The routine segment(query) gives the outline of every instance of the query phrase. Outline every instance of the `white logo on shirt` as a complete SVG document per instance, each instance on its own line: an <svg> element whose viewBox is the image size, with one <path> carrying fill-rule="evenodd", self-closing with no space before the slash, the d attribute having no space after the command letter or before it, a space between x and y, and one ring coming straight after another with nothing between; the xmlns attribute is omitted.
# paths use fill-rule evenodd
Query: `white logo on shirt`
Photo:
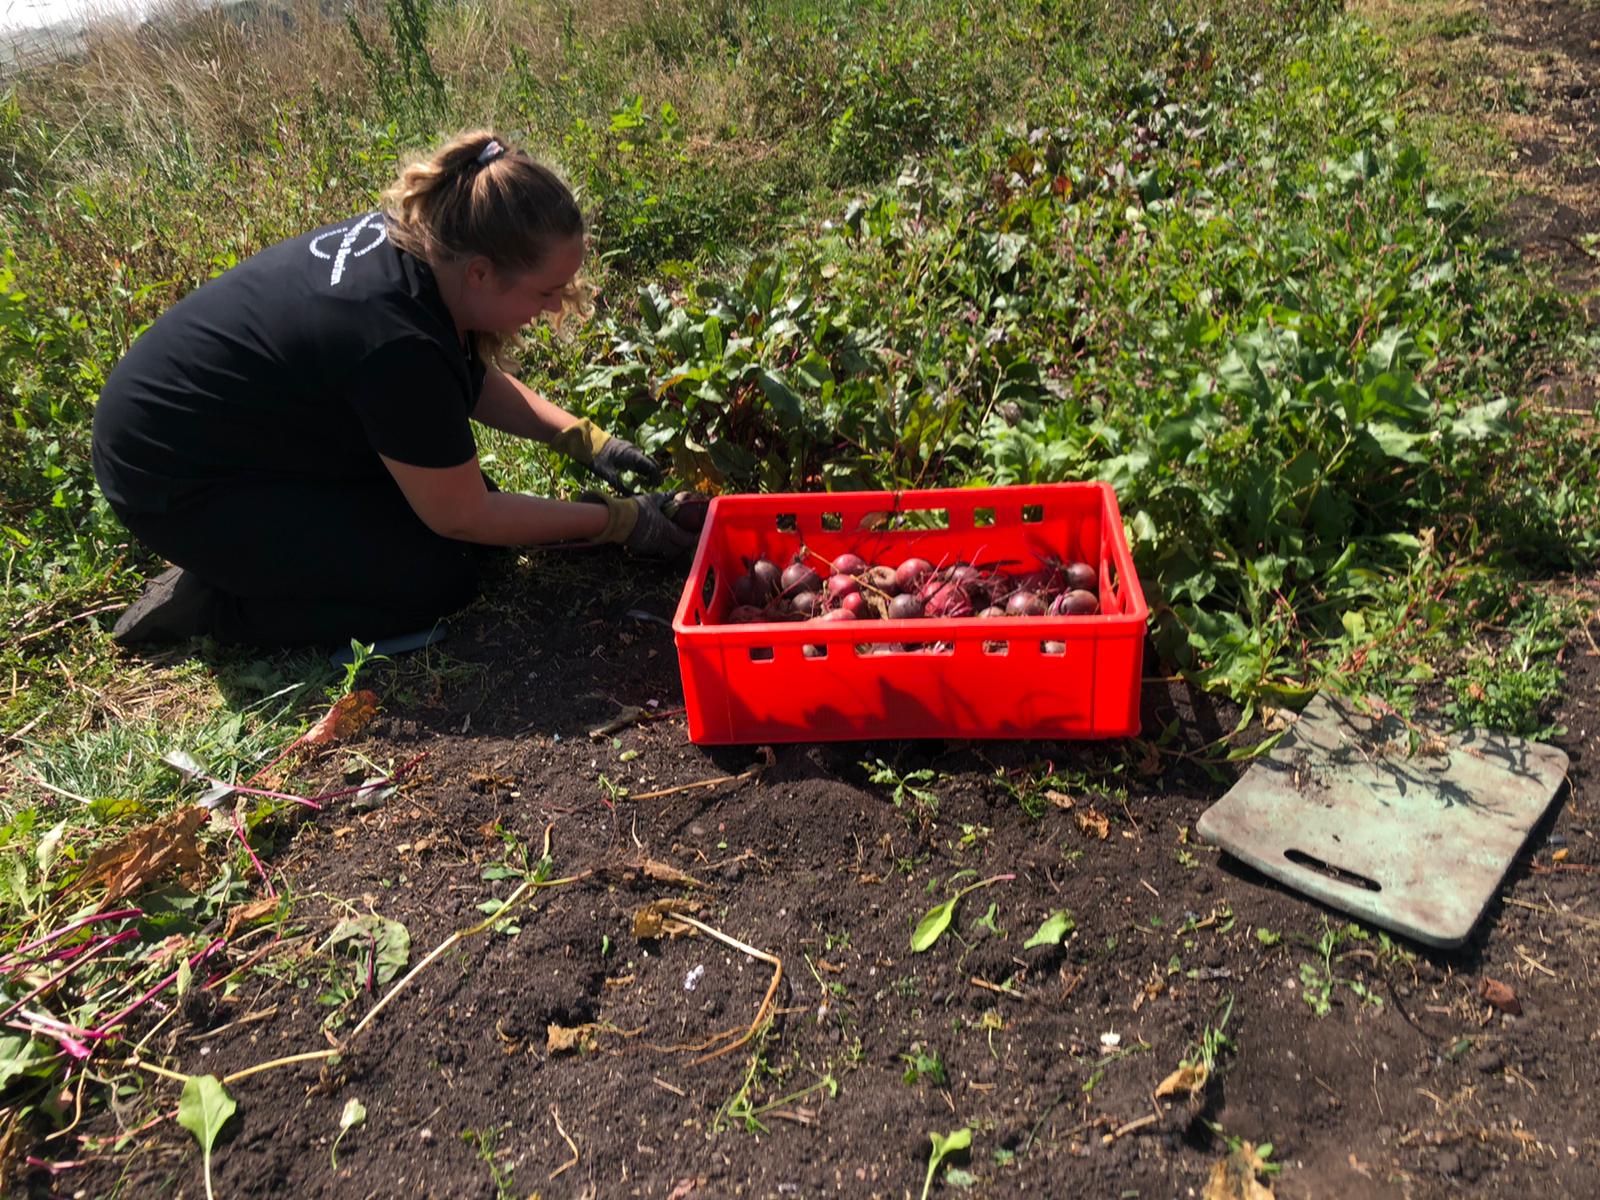
<svg viewBox="0 0 1600 1200"><path fill-rule="evenodd" d="M341 282L347 260L351 257L359 257L375 249L386 240L386 230L381 213L373 212L365 214L349 227L341 226L320 234L311 240L309 247L313 255L324 260L333 259L330 284L336 286ZM340 238L337 250L331 254L320 245L335 237ZM364 235L368 238L363 244L357 245Z"/></svg>

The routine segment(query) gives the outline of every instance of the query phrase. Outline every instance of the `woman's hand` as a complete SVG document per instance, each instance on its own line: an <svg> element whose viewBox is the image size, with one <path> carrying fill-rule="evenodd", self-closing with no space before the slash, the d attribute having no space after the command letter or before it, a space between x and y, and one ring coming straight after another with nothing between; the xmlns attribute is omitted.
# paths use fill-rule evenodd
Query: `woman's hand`
<svg viewBox="0 0 1600 1200"><path fill-rule="evenodd" d="M552 448L585 465L597 476L619 491L628 490L623 477L630 472L646 487L658 486L663 475L660 466L633 443L605 432L584 417L552 438Z"/></svg>
<svg viewBox="0 0 1600 1200"><path fill-rule="evenodd" d="M662 471L658 464L631 442L609 434L595 455L590 467L595 474L620 491L624 488L623 473L631 473L647 487L659 486L662 478Z"/></svg>
<svg viewBox="0 0 1600 1200"><path fill-rule="evenodd" d="M667 513L667 508L674 500L674 493L652 493L621 499L585 491L577 497L581 501L606 505L608 513L607 526L595 540L622 544L634 554L647 558L668 559L682 557L694 549L698 541L697 536L680 528Z"/></svg>

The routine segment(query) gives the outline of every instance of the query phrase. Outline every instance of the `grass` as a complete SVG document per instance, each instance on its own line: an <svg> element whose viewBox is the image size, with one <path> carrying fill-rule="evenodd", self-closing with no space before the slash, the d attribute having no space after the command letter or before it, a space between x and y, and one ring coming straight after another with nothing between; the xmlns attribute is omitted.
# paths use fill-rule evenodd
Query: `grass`
<svg viewBox="0 0 1600 1200"><path fill-rule="evenodd" d="M94 396L136 334L178 296L266 244L369 205L407 154L460 127L490 122L557 163L577 185L594 227L597 319L570 337L535 329L520 350L525 377L668 457L683 480L730 488L904 487L1102 478L1116 483L1153 607L1162 666L1248 706L1294 704L1319 687L1378 692L1405 709L1431 698L1456 720L1547 736L1562 676L1552 654L1574 619L1559 582L1600 555L1600 473L1590 445L1595 414L1550 414L1526 399L1547 367L1589 353L1571 306L1491 238L1500 116L1520 100L1496 74L1472 11L1453 0L1360 8L1388 37L1319 0L1211 0L1181 9L1147 0L803 0L799 3L643 0L359 4L343 16L294 0L282 20L236 23L217 12L94 34L82 55L0 80L0 731L0 903L13 945L96 849L194 798L160 755L185 748L218 775L249 774L352 683L316 656L189 648L135 667L112 648L104 626L156 564L124 534L95 492L86 454ZM474 670L434 650L362 676L401 708L476 685ZM254 884L251 863L235 849L221 878L168 896L160 928L191 936ZM577 479L541 450L489 435L484 457L503 486L560 494ZM60 1072L34 1038L15 1118L48 1128ZM863 764L909 816L932 811L931 775ZM1045 772L1003 785L1032 816L1075 782ZM1325 1000L1339 983L1330 945L1305 986ZM107 972L149 968L132 953L105 959ZM733 1120L763 1113L747 1092Z"/></svg>

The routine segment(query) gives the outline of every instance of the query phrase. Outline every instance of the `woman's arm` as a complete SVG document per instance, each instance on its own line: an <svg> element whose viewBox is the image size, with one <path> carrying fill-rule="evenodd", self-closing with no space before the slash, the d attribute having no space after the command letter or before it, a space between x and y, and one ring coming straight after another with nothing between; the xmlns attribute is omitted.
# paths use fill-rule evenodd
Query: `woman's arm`
<svg viewBox="0 0 1600 1200"><path fill-rule="evenodd" d="M481 423L512 434L551 444L554 450L586 466L613 487L624 490L624 473L629 473L649 487L661 483L662 473L658 464L631 442L604 432L586 418L576 418L515 379L490 366L472 416Z"/></svg>
<svg viewBox="0 0 1600 1200"><path fill-rule="evenodd" d="M577 424L578 419L523 384L490 365L486 371L479 399L472 413L473 419L491 427L514 435L548 443L559 433Z"/></svg>
<svg viewBox="0 0 1600 1200"><path fill-rule="evenodd" d="M386 458L382 460L415 512L432 531L444 537L480 544L512 546L597 538L606 530L609 517L608 508L602 504L563 501L510 493L489 492L476 458L450 468L417 467Z"/></svg>

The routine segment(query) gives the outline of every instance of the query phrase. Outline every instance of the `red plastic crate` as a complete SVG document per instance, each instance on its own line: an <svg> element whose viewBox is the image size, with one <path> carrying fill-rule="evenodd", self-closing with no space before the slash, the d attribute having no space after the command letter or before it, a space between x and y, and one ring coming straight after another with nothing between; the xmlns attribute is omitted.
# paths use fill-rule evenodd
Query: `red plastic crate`
<svg viewBox="0 0 1600 1200"><path fill-rule="evenodd" d="M713 500L674 624L691 741L711 744L902 738L1107 738L1137 735L1143 648L1148 611L1130 556L1114 491L1105 483L1068 483L980 489L719 496ZM733 603L728 584L758 555L786 565L802 546L827 560L847 551L891 567L915 555L939 565L964 560L1019 573L1038 568L1041 555L1085 561L1099 566L1101 612L1093 616L1022 618L931 618L912 621L808 622L722 625ZM885 644L937 645L936 649L865 654L861 648ZM1065 643L1065 653L1045 653L1047 642ZM805 657L806 646L822 648L822 657Z"/></svg>

